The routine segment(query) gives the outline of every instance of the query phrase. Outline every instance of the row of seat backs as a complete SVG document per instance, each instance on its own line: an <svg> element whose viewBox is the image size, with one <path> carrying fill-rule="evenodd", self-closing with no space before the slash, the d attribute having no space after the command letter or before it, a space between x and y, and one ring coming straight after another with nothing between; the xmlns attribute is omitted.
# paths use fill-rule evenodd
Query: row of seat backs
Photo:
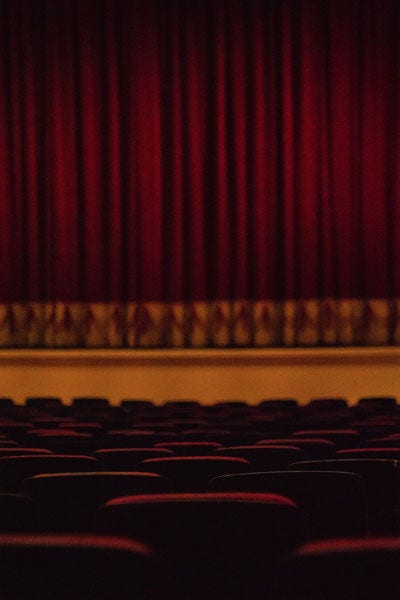
<svg viewBox="0 0 400 600"><path fill-rule="evenodd" d="M30 423L0 421L0 448L16 445L54 449L61 449L65 447L88 448L87 452L92 452L98 449L132 447L169 447L174 452L179 451L179 444L198 442L216 444L221 446L278 445L303 446L305 451L311 450L311 440L316 445L319 440L324 440L325 451L329 453L327 442L331 442L331 456L335 450L349 450L364 447L376 447L387 448L400 446L398 424L392 429L374 427L367 433L348 428L319 428L296 430L282 427L263 430L241 428L236 431L214 427L197 426L183 431L161 431L129 425L124 428L101 430L93 424L70 423L68 428L54 426L33 428ZM320 451L323 444L319 443Z"/></svg>
<svg viewBox="0 0 400 600"><path fill-rule="evenodd" d="M4 550L0 538L0 597L22 600L53 597L60 586L59 598L101 600L136 598L154 600L159 598L181 600L185 598L211 599L251 597L255 594L269 595L273 576L281 558L303 540L301 512L293 501L278 495L264 494L209 493L205 494L152 494L121 498L99 510L94 529L107 540L115 535L110 531L121 529L121 536L129 538L139 545L139 564L132 564L132 552L127 556L121 556L121 563L117 568L112 555L108 566L104 552L95 558L86 556L81 547L78 557L71 552L71 544L61 551L59 545L39 535L35 537L37 554L31 561L27 560L26 546L11 544ZM97 583L91 588L90 583L95 574L95 568L100 570ZM83 568L83 587L76 581Z"/></svg>
<svg viewBox="0 0 400 600"><path fill-rule="evenodd" d="M350 404L346 398L338 397L319 397L310 399L306 404L300 405L299 401L294 398L279 398L263 399L254 404L250 404L242 400L219 400L208 406L217 408L238 409L245 407L258 407L266 410L293 411L302 408L309 410L338 410L347 408ZM160 405L156 405L153 400L140 398L126 398L119 401L117 405L127 410L150 409L156 407L187 409L193 409L204 406L199 400L182 398L178 399L167 399ZM353 406L368 410L392 411L398 408L396 396L374 396L360 397ZM107 408L111 406L110 400L106 397L92 396L75 396L70 401L70 405L78 409L92 409ZM23 405L30 408L37 408L41 409L61 406L65 403L60 396L27 396ZM4 407L14 405L14 398L2 396L0 400L0 405Z"/></svg>
<svg viewBox="0 0 400 600"><path fill-rule="evenodd" d="M0 491L13 491L23 479L41 473L115 470L137 470L157 473L171 480L178 488L191 485L200 488L208 483L212 478L222 475L260 471L286 470L290 467L299 470L306 468L315 470L348 471L359 473L367 482L371 480L370 488L388 489L383 483L390 480L393 486L397 485L400 462L396 459L364 458L362 453L347 458L346 454L330 459L308 461L292 460L301 457L301 452L297 448L273 446L226 449L225 453L200 456L162 456L147 459L148 449L126 449L122 452L105 452L108 458L103 464L97 453L93 456L77 455L61 455L35 449L11 449L9 453L0 457ZM253 456L251 450L260 450L260 456ZM265 468L254 468L258 466Z"/></svg>
<svg viewBox="0 0 400 600"><path fill-rule="evenodd" d="M189 592L194 600L206 600L207 584L203 584L200 589L194 589L197 578L190 582L190 573L184 574L189 561L181 564L182 581L176 583L168 567L150 547L125 537L82 535L48 535L0 535L0 593L2 598L25 600L49 600L55 597L65 600L130 600L137 597L142 600L183 599L183 593ZM400 538L353 538L314 542L302 545L261 575L251 571L241 578L248 587L238 589L228 585L218 590L220 594L232 590L231 599L241 600L256 597L248 594L265 590L265 586L258 585L262 578L272 577L273 583L267 588L269 600L374 600L378 598L397 600L400 593ZM208 573L209 555L206 563L200 562L198 556L193 557L193 562L205 579L212 582L212 573ZM212 589L209 598L218 598ZM217 600L226 600L229 596L223 595ZM232 572L227 568L229 578Z"/></svg>
<svg viewBox="0 0 400 600"><path fill-rule="evenodd" d="M114 472L90 471L91 461L86 464L87 470L83 472L60 473L54 466L56 472L33 475L46 469L43 465L33 464L19 456L16 462L11 458L9 466L13 473L14 480L21 478L13 493L0 494L0 508L4 502L5 510L0 512L0 528L11 527L10 513L11 499L17 490L25 498L16 502L14 523L28 524L33 507L27 503L26 497L35 501L40 509L40 527L55 529L89 529L94 512L100 505L117 496L144 494L170 495L175 490L243 493L274 493L284 495L292 500L302 509L308 538L336 535L353 535L381 530L383 516L391 512L395 514L399 507L399 464L394 461L313 461L294 464L292 470L264 472L244 472L237 459L225 459L222 468L219 460L204 458L167 462L171 470L167 473L154 466L154 472ZM76 470L81 464L80 459L85 457L72 457ZM22 460L22 469L17 477L15 466ZM23 519L19 511L29 510L27 518ZM237 471L222 475L221 471ZM199 478L204 484L198 485ZM216 464L220 470L216 472Z"/></svg>

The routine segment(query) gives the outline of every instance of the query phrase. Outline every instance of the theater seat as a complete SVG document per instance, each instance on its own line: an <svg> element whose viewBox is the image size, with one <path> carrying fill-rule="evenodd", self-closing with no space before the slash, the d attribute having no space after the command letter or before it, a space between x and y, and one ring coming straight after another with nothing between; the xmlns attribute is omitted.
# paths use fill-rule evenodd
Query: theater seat
<svg viewBox="0 0 400 600"><path fill-rule="evenodd" d="M175 491L184 492L205 491L210 480L216 476L233 473L246 472L250 471L250 464L247 460L235 457L199 456L192 457L172 457L156 459L147 459L142 462L142 469L148 471L158 473L170 479L173 483Z"/></svg>
<svg viewBox="0 0 400 600"><path fill-rule="evenodd" d="M179 442L161 442L156 444L155 447L169 449L174 455L181 456L187 456L204 455L222 446L216 442L199 441L185 442L181 441Z"/></svg>
<svg viewBox="0 0 400 600"><path fill-rule="evenodd" d="M13 409L15 406L15 402L12 398L8 397L0 397L0 411L4 411L3 410L7 411L7 409Z"/></svg>
<svg viewBox="0 0 400 600"><path fill-rule="evenodd" d="M120 496L136 494L163 493L172 492L172 483L166 478L154 473L134 472L85 472L83 473L62 473L38 475L25 479L21 485L21 491L36 500L40 513L40 519L41 527L46 531L89 531L92 526L92 521L95 510L110 499Z"/></svg>
<svg viewBox="0 0 400 600"><path fill-rule="evenodd" d="M107 431L103 439L103 447L153 447L156 443L164 441L174 441L178 435L174 432L157 432L153 430L144 430L138 429L136 430L125 429L121 430L111 430Z"/></svg>
<svg viewBox="0 0 400 600"><path fill-rule="evenodd" d="M358 459L338 459L318 461L306 461L292 464L292 470L315 470L338 471L357 473L364 479L367 492L367 497L370 525L373 531L374 531L380 518L380 514L384 511L391 510L398 507L400 486L400 462L396 460L380 459Z"/></svg>
<svg viewBox="0 0 400 600"><path fill-rule="evenodd" d="M283 600L398 600L400 596L400 538L383 538L372 538L342 539L310 543L302 546L289 558L280 573L277 598Z"/></svg>
<svg viewBox="0 0 400 600"><path fill-rule="evenodd" d="M62 401L60 397L56 396L30 396L25 399L25 406L29 408L39 409L37 410L45 411L49 409L57 408L62 406Z"/></svg>
<svg viewBox="0 0 400 600"><path fill-rule="evenodd" d="M175 494L136 496L112 500L96 512L95 525L97 531L109 534L127 534L153 546L168 563L171 577L177 584L175 598L189 600L226 600L260 598L270 598L272 576L280 559L303 538L302 519L300 511L293 501L274 494L207 493L203 494Z"/></svg>
<svg viewBox="0 0 400 600"><path fill-rule="evenodd" d="M25 533L38 531L40 526L39 513L38 505L34 499L24 494L4 493L0 493L0 533Z"/></svg>
<svg viewBox="0 0 400 600"><path fill-rule="evenodd" d="M0 447L0 458L5 457L15 456L44 455L53 454L49 449L41 448L33 447L35 448L29 447L22 447L15 445L17 446Z"/></svg>
<svg viewBox="0 0 400 600"><path fill-rule="evenodd" d="M216 456L234 456L243 458L248 460L253 470L264 470L283 469L287 467L292 463L296 461L300 461L305 458L304 453L293 444L293 446L268 445L242 446L232 446L213 450L212 454Z"/></svg>
<svg viewBox="0 0 400 600"><path fill-rule="evenodd" d="M274 438L269 439L263 439L256 443L256 445L291 445L297 447L302 450L307 459L326 459L333 458L336 454L336 445L330 440L314 438L315 439L299 438Z"/></svg>
<svg viewBox="0 0 400 600"><path fill-rule="evenodd" d="M355 449L339 450L336 457L338 459L383 459L400 460L400 446L395 448L393 443L392 447L378 448L359 448Z"/></svg>
<svg viewBox="0 0 400 600"><path fill-rule="evenodd" d="M314 398L310 399L306 407L307 412L311 411L314 412L321 412L319 411L328 412L341 411L345 412L348 406L348 403L346 399L337 397L337 398L330 397L324 398Z"/></svg>
<svg viewBox="0 0 400 600"><path fill-rule="evenodd" d="M92 410L102 410L106 409L110 406L109 399L101 397L81 396L72 398L72 405L75 410L85 410L83 411Z"/></svg>
<svg viewBox="0 0 400 600"><path fill-rule="evenodd" d="M93 455L99 462L102 469L109 470L135 470L144 459L151 458L158 458L162 457L173 456L173 452L165 448L121 448L119 449L100 449L94 452Z"/></svg>
<svg viewBox="0 0 400 600"><path fill-rule="evenodd" d="M151 549L143 544L131 540L96 536L26 535L0 535L0 598L7 600L128 600L139 598L145 600L152 600L161 598L159 587L163 583L159 562Z"/></svg>
<svg viewBox="0 0 400 600"><path fill-rule="evenodd" d="M0 420L0 434L4 435L9 439L15 441L19 443L24 443L26 436L26 432L30 430L33 426L31 422L27 421L26 422L9 419L5 420Z"/></svg>
<svg viewBox="0 0 400 600"><path fill-rule="evenodd" d="M398 407L396 397L392 396L367 396L359 399L357 404L355 407L356 411L360 412L376 414L376 413L383 414L391 414L395 413Z"/></svg>
<svg viewBox="0 0 400 600"><path fill-rule="evenodd" d="M209 491L275 493L291 498L303 511L307 528L307 535L309 539L337 536L352 535L363 535L367 533L368 529L366 489L363 479L358 475L354 473L319 471L274 471L270 472L260 472L221 476L211 480L208 487Z"/></svg>
<svg viewBox="0 0 400 600"><path fill-rule="evenodd" d="M260 401L258 407L264 411L269 411L283 413L296 413L299 409L298 400L291 398L274 398L272 399L264 399Z"/></svg>
<svg viewBox="0 0 400 600"><path fill-rule="evenodd" d="M292 434L294 438L321 438L330 440L335 443L338 449L354 448L360 446L361 437L359 432L354 429L314 429L305 429L296 431Z"/></svg>
<svg viewBox="0 0 400 600"><path fill-rule="evenodd" d="M48 473L78 471L86 471L95 470L98 462L95 458L86 456L46 454L44 455L16 456L0 458L0 491L5 492L12 492L17 491L20 484L25 478L42 473Z"/></svg>

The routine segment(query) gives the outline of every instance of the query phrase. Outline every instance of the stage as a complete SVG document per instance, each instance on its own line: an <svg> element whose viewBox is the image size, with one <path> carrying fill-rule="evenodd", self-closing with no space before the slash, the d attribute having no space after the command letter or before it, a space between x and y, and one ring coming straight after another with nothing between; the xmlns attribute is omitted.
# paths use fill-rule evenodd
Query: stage
<svg viewBox="0 0 400 600"><path fill-rule="evenodd" d="M207 404L226 399L236 399L254 403L264 398L295 397L303 404L313 397L326 396L344 396L353 404L360 397L366 395L400 395L400 347L347 348L248 349L229 349L121 350L48 350L20 349L0 351L0 396L9 396L21 404L28 395L58 395L68 404L73 396L92 395L108 397L112 404L117 404L123 398L148 398L159 404L168 399L197 399Z"/></svg>

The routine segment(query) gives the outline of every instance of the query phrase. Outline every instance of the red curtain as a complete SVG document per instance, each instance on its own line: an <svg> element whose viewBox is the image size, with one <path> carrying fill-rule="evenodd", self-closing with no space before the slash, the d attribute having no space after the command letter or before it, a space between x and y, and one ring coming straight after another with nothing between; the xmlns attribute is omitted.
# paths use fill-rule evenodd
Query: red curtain
<svg viewBox="0 0 400 600"><path fill-rule="evenodd" d="M400 157L400 4L395 0L30 0L0 0L0 344L4 346L242 346L400 343Z"/></svg>

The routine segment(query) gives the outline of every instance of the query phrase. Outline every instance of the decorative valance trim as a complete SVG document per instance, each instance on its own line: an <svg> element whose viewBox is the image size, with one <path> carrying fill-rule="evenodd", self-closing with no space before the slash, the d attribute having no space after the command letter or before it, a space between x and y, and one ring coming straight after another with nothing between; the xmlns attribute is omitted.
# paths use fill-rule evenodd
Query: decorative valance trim
<svg viewBox="0 0 400 600"><path fill-rule="evenodd" d="M319 346L400 345L400 299L391 300L373 299L366 300L352 299L306 300L278 302L274 301L227 301L180 303L66 303L62 302L46 303L16 303L0 304L0 347L7 348L210 348L248 347L308 347Z"/></svg>

